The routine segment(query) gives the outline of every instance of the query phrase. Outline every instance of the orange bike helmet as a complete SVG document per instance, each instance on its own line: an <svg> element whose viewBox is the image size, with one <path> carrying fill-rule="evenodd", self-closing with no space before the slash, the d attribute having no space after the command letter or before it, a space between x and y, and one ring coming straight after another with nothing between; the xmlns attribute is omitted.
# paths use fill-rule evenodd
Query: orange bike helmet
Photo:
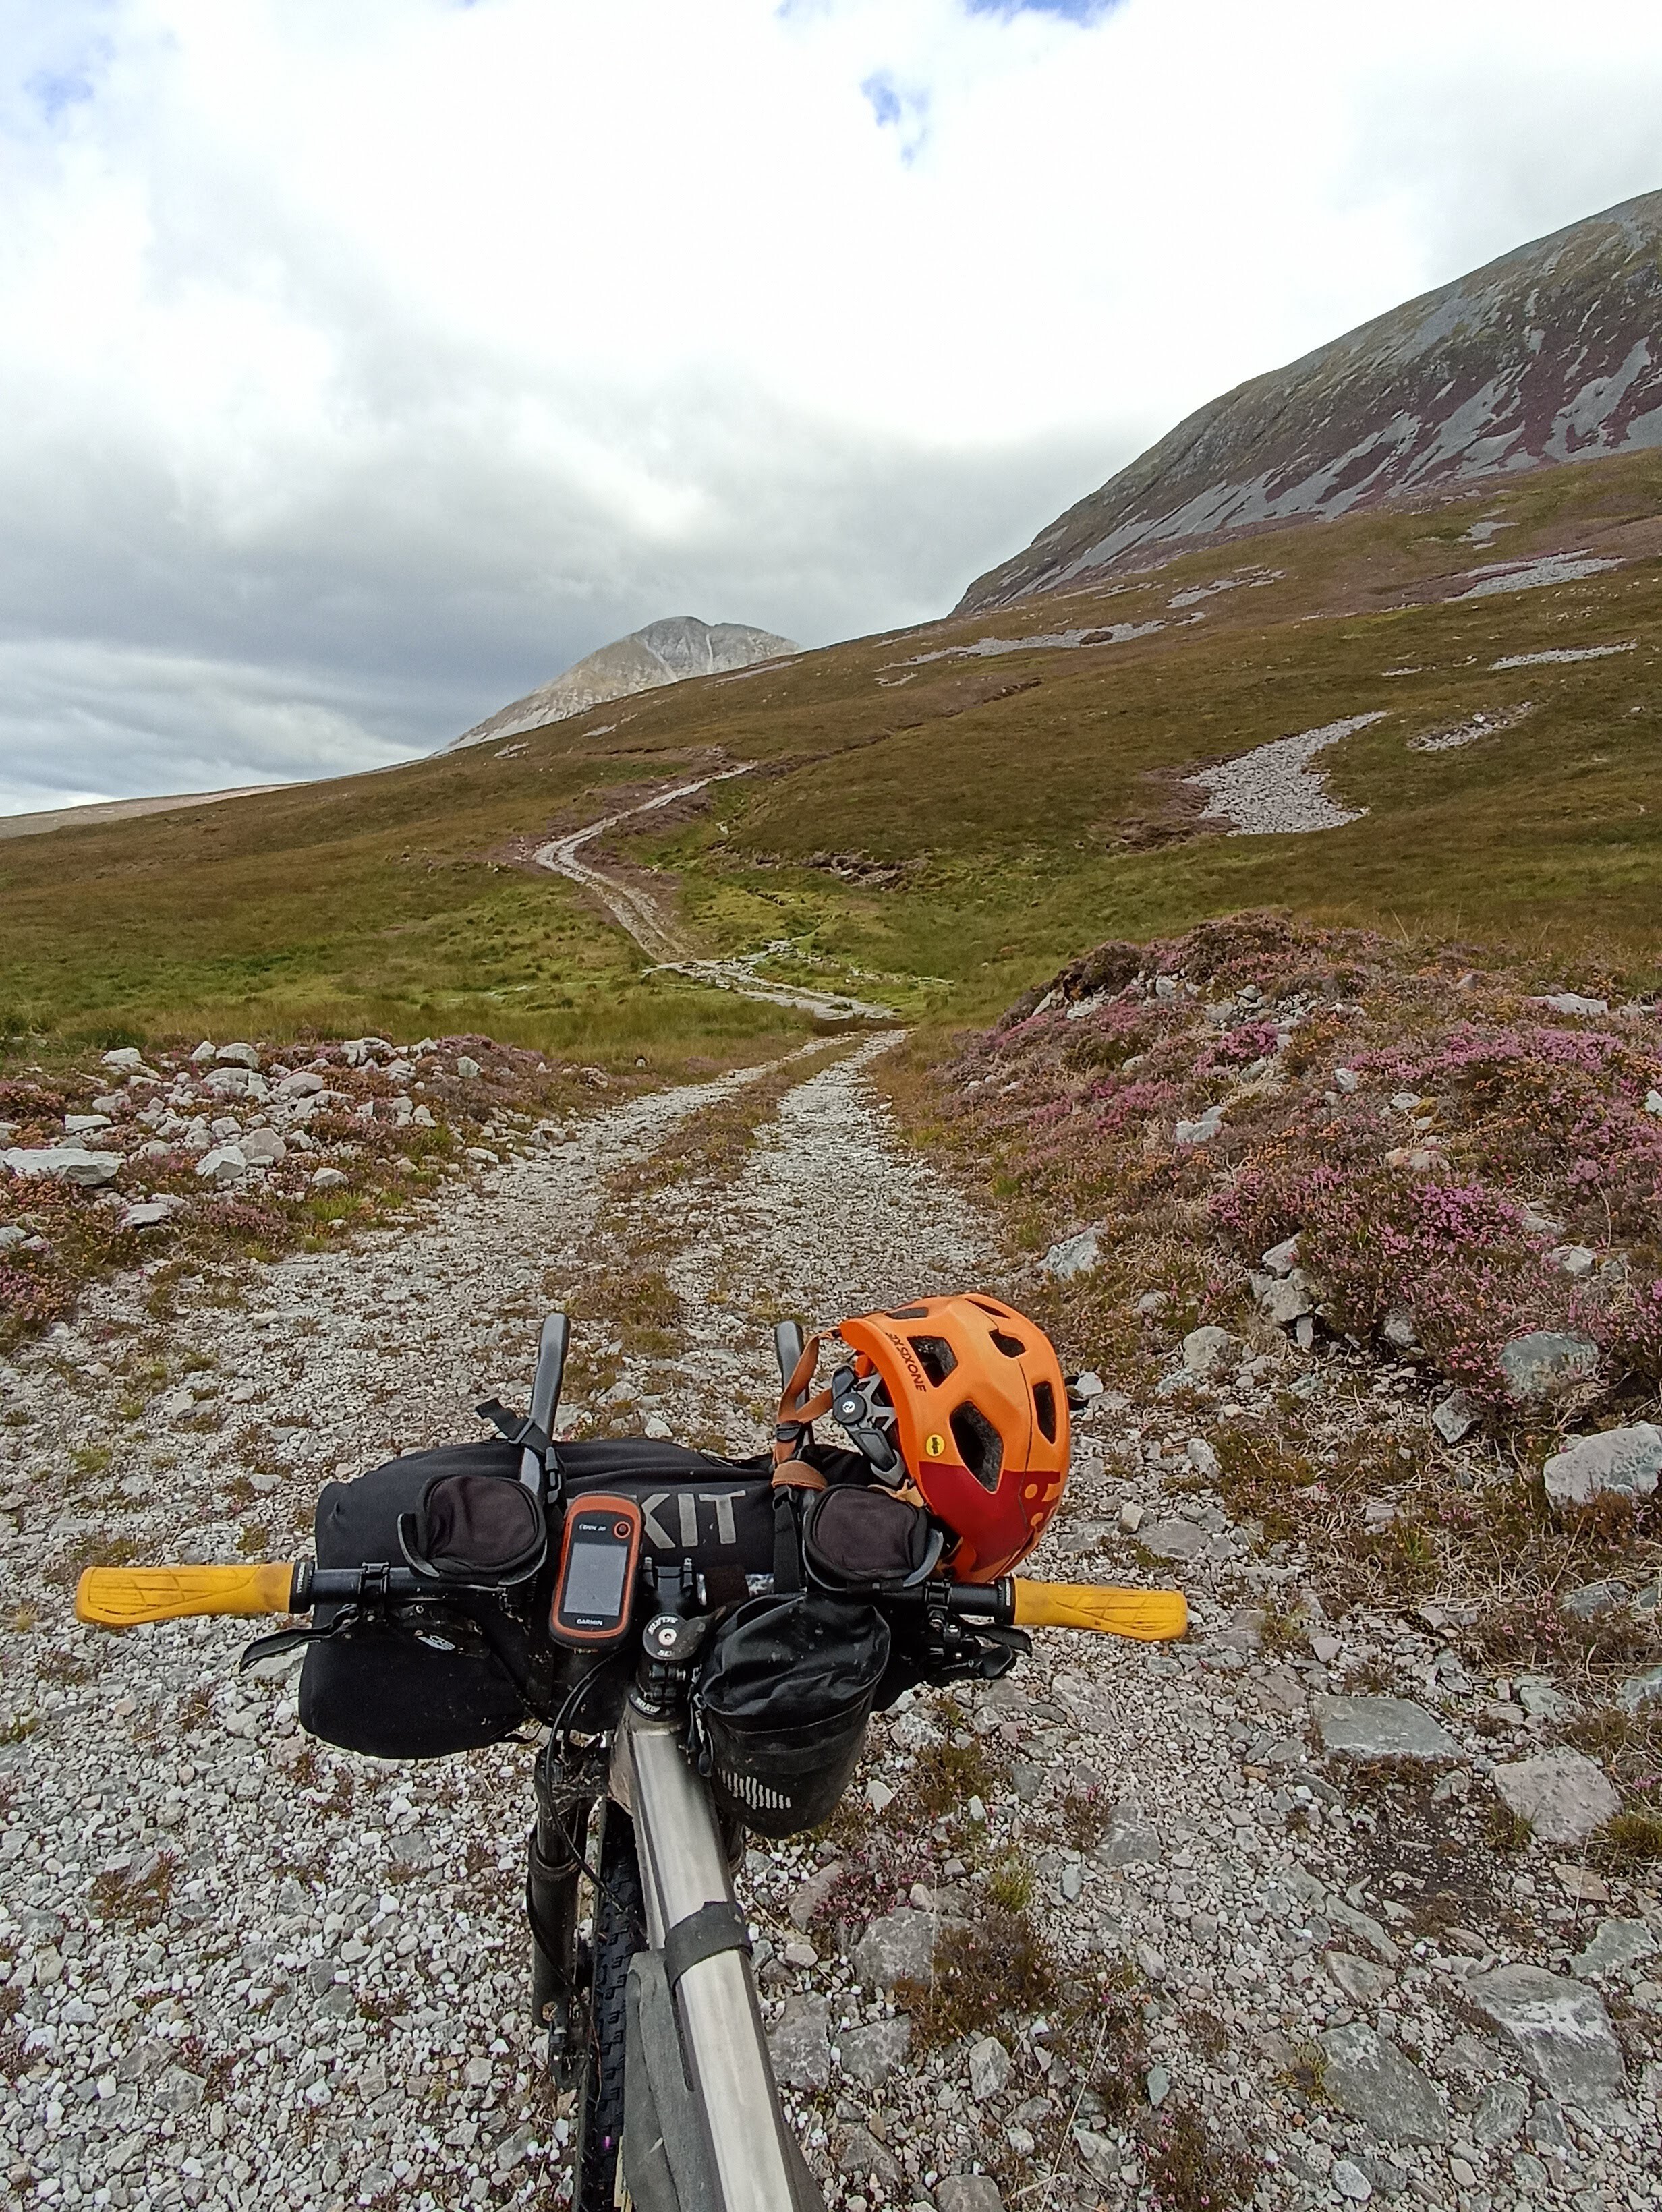
<svg viewBox="0 0 1662 2212"><path fill-rule="evenodd" d="M832 1383L832 1413L884 1473L875 1445L895 1452L930 1511L960 1540L947 1568L958 1583L987 1583L1008 1572L1035 1547L1062 1495L1069 1462L1069 1428L1066 1388L1055 1352L1041 1328L997 1300L977 1293L919 1299L906 1307L845 1319L838 1332L857 1358ZM901 1480L901 1467L893 1466L889 1480Z"/></svg>

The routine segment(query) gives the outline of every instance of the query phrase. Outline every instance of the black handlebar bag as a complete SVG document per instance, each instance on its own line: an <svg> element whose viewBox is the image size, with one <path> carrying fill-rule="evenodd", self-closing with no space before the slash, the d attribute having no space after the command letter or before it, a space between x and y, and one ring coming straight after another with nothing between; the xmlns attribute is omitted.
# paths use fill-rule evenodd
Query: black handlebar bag
<svg viewBox="0 0 1662 2212"><path fill-rule="evenodd" d="M450 1755L503 1741L533 1717L526 1698L532 1662L527 1625L504 1600L535 1571L547 1547L540 1508L517 1480L518 1455L499 1443L488 1443L409 1454L351 1481L325 1486L314 1515L318 1566L353 1568L368 1563L415 1566L432 1580L433 1595L384 1619L365 1618L308 1644L301 1677L298 1716L307 1731L343 1748L385 1759L414 1760ZM342 1607L319 1607L314 1626L326 1631L338 1626Z"/></svg>
<svg viewBox="0 0 1662 2212"><path fill-rule="evenodd" d="M819 1825L832 1813L853 1774L891 1650L889 1626L875 1607L816 1589L748 1601L723 1623L712 1643L694 1698L703 1750L700 1761L719 1805L758 1835L782 1838Z"/></svg>

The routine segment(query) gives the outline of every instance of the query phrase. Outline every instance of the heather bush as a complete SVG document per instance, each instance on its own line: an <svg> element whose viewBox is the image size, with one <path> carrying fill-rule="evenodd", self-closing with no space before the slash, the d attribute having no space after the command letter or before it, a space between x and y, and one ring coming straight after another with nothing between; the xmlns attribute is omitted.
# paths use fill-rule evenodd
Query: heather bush
<svg viewBox="0 0 1662 2212"><path fill-rule="evenodd" d="M1497 1356L1508 1339L1534 1328L1578 1328L1601 1345L1612 1376L1662 1377L1662 1118L1645 1108L1662 1084L1662 1031L1647 1008L1598 1017L1553 1016L1505 975L1469 974L1467 950L1429 961L1379 937L1249 914L1202 925L1183 939L1138 947L1111 944L1066 969L1048 992L962 1048L938 1099L947 1140L1021 1209L1026 1240L1038 1245L1094 1222L1105 1230L1105 1262L1055 1302L1098 1328L1111 1304L1166 1284L1174 1233L1196 1243L1182 1310L1227 1321L1263 1252L1296 1233L1300 1263L1322 1282L1324 1321L1364 1340L1398 1309L1410 1315L1419 1343L1443 1372L1495 1406L1505 1402ZM1176 1128L1220 1105L1222 1122L1208 1142L1179 1146ZM1593 1268L1573 1278L1553 1253L1576 1242L1592 1249Z"/></svg>

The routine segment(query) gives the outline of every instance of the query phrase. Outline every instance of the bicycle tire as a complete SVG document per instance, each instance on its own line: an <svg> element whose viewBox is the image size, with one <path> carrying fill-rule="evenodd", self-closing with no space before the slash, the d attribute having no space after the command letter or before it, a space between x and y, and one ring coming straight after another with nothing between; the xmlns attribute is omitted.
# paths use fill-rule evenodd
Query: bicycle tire
<svg viewBox="0 0 1662 2212"><path fill-rule="evenodd" d="M624 2124L627 1984L630 1961L646 1943L643 1893L632 1822L615 1804L605 1805L597 1865L600 1878L594 1899L591 1983L582 2069L577 2101L578 2130L574 2155L571 2212L611 2212L615 2201L616 2172Z"/></svg>

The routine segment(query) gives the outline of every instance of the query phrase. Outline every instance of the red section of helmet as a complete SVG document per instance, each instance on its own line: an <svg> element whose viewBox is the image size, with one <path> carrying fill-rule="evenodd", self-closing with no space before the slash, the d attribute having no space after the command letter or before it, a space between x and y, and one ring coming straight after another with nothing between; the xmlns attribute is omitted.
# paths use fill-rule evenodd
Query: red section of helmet
<svg viewBox="0 0 1662 2212"><path fill-rule="evenodd" d="M880 1376L897 1413L897 1442L910 1477L932 1512L961 1540L950 1570L958 1582L984 1583L1008 1572L1035 1547L1063 1492L1068 1463L1069 1431L1065 1387L1054 1349L1037 1325L995 1299L977 1293L916 1300L903 1309L855 1316L841 1323L840 1334ZM934 1347L920 1355L916 1341L951 1349L950 1370L934 1380L947 1364Z"/></svg>

